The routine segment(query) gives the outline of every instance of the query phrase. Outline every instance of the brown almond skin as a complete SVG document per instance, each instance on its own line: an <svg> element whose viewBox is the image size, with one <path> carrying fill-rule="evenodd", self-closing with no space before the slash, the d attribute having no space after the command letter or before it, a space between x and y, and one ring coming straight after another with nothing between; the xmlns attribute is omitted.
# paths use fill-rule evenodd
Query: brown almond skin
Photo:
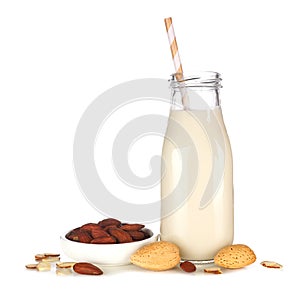
<svg viewBox="0 0 300 300"><path fill-rule="evenodd" d="M92 239L103 237L108 237L110 236L109 233L102 229L101 229L99 225L98 226L97 228L93 228L91 231L91 236L94 238Z"/></svg>
<svg viewBox="0 0 300 300"><path fill-rule="evenodd" d="M147 231L143 231L145 238L146 239L150 237L151 237L150 233Z"/></svg>
<svg viewBox="0 0 300 300"><path fill-rule="evenodd" d="M101 221L98 223L101 227L105 227L110 225L114 225L119 226L121 225L121 221L118 220L113 218L108 218L106 219L105 219Z"/></svg>
<svg viewBox="0 0 300 300"><path fill-rule="evenodd" d="M88 231L81 230L73 236L72 240L75 241L83 243L90 243L93 238L92 237L88 232Z"/></svg>
<svg viewBox="0 0 300 300"><path fill-rule="evenodd" d="M80 228L76 228L72 230L67 233L65 237L70 240L73 240L74 236L78 235L77 234L80 230Z"/></svg>
<svg viewBox="0 0 300 300"><path fill-rule="evenodd" d="M105 236L107 237L102 237L96 238L90 241L92 242L89 243L94 244L113 244L117 243L117 241L115 237L111 236Z"/></svg>
<svg viewBox="0 0 300 300"><path fill-rule="evenodd" d="M91 232L93 229L101 227L96 223L89 223L82 225L80 228L81 230L85 230Z"/></svg>
<svg viewBox="0 0 300 300"><path fill-rule="evenodd" d="M145 227L144 225L140 224L122 224L120 227L120 229L127 231L138 231Z"/></svg>
<svg viewBox="0 0 300 300"><path fill-rule="evenodd" d="M133 240L137 241L145 239L145 235L144 234L142 231L127 231L133 239Z"/></svg>
<svg viewBox="0 0 300 300"><path fill-rule="evenodd" d="M184 261L186 262L182 262L180 265L180 268L184 271L189 273L192 272L196 271L196 266L192 263L188 261Z"/></svg>
<svg viewBox="0 0 300 300"><path fill-rule="evenodd" d="M101 269L94 265L89 263L84 262L80 262L75 264L74 263L73 269L75 272L80 274L87 275L102 275L103 273L103 271Z"/></svg>
<svg viewBox="0 0 300 300"><path fill-rule="evenodd" d="M119 228L110 228L109 231L110 235L114 236L120 244L121 243L125 243L132 242L133 240L129 233Z"/></svg>
<svg viewBox="0 0 300 300"><path fill-rule="evenodd" d="M28 264L24 266L27 268L25 269L30 269L31 270L35 269L36 271L37 267L37 264Z"/></svg>
<svg viewBox="0 0 300 300"><path fill-rule="evenodd" d="M103 226L103 230L107 231L108 233L109 228L116 228L119 226L115 225L109 225L104 227Z"/></svg>

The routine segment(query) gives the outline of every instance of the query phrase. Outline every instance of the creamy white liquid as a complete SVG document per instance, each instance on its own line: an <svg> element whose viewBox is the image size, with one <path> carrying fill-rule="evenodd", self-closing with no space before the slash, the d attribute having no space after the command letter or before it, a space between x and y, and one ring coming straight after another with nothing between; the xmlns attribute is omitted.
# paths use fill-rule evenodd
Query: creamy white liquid
<svg viewBox="0 0 300 300"><path fill-rule="evenodd" d="M161 227L161 239L168 241L173 242L179 246L182 259L195 260L208 260L213 259L218 250L227 245L233 244L233 190L232 167L232 156L230 144L223 120L221 109L219 106L214 109L209 111L203 110L191 111L175 110L170 112L170 119L179 123L188 133L188 137L176 137L177 146L171 141L179 134L178 129L174 124L169 123L166 133L162 154L162 158L164 162L164 174L162 174L161 191L162 200L161 207L162 214ZM200 202L209 180L211 174L213 162L213 151L205 130L200 124L204 122L213 113L217 122L212 122L209 126L221 126L217 128L211 128L212 130L221 128L225 149L225 170L220 182L219 188L216 190L212 199L204 208L200 208ZM170 215L163 217L171 209L169 204L163 200L167 195L172 195L172 191L177 187L179 187L172 200L177 201L184 201L180 192L187 189L191 189L190 193L185 202ZM197 159L190 154L191 142L194 146L197 154ZM188 164L188 172L182 173L182 164ZM195 178L195 174L199 175Z"/></svg>

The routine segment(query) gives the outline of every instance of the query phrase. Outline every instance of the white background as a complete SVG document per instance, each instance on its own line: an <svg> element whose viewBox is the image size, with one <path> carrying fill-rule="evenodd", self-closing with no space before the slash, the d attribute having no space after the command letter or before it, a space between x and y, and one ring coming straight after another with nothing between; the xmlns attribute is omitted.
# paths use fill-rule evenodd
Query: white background
<svg viewBox="0 0 300 300"><path fill-rule="evenodd" d="M299 85L300 53L299 34L300 22L297 1L130 1L55 1L11 1L0 1L0 119L1 141L0 151L1 201L1 270L2 276L1 291L9 300L23 297L50 299L75 296L86 298L152 299L161 295L171 297L223 297L250 299L254 297L283 297L289 292L299 296L298 282L299 230L299 142ZM249 244L257 254L257 262L245 269L226 273L220 276L205 275L201 272L186 274L179 270L157 273L143 271L133 266L129 268L103 269L107 274L100 277L58 277L53 273L38 273L25 270L24 265L33 261L33 255L39 252L60 251L59 237L62 232L87 222L97 221L104 218L89 205L80 191L73 172L72 157L73 140L77 124L86 107L103 91L126 80L149 77L168 78L173 69L163 18L172 16L185 72L194 74L198 70L215 70L223 74L222 102L224 117L231 140L234 158L235 204L235 242ZM278 261L284 265L284 270L263 269L258 263L265 259ZM154 228L158 228L158 224L148 224Z"/></svg>

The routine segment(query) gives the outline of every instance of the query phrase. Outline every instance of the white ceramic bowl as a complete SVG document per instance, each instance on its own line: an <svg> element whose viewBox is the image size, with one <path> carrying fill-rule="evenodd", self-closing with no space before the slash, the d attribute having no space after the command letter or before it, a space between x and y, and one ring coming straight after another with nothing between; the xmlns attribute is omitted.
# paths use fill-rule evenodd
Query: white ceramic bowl
<svg viewBox="0 0 300 300"><path fill-rule="evenodd" d="M143 229L149 233L150 237L144 240L127 243L113 244L94 244L82 243L69 240L65 237L66 233L60 237L61 247L63 251L67 256L76 261L81 261L97 263L103 265L109 265L113 266L130 264L130 257L136 250L145 245L157 241L159 235L154 235L152 231L148 229Z"/></svg>

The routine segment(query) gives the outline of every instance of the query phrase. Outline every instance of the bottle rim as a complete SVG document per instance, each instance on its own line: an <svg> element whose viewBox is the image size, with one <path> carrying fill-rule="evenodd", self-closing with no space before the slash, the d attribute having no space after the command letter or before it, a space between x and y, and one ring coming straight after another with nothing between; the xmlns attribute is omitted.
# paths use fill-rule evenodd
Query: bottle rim
<svg viewBox="0 0 300 300"><path fill-rule="evenodd" d="M202 71L197 74L198 75L190 76L185 76L181 73L175 73L171 74L170 84L171 88L175 89L184 87L193 88L200 88L217 89L222 88L221 81L222 81L221 74L217 72L211 71ZM181 78L178 81L177 78Z"/></svg>

